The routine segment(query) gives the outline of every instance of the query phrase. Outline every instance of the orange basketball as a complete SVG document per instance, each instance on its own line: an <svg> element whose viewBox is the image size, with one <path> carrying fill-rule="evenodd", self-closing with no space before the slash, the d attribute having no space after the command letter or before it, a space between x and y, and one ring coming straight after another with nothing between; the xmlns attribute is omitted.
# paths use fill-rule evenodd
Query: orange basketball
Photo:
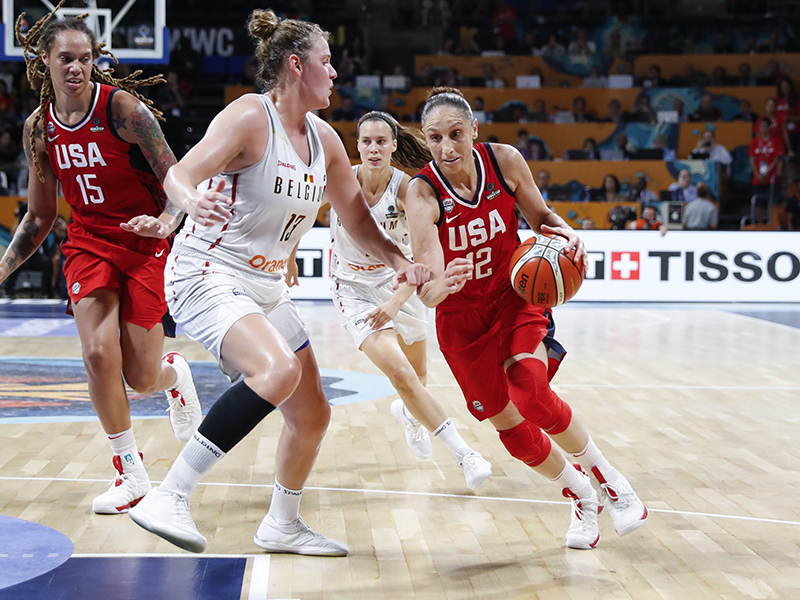
<svg viewBox="0 0 800 600"><path fill-rule="evenodd" d="M554 307L563 304L575 296L583 281L583 266L574 260L575 250L565 253L567 245L565 238L536 234L517 248L512 256L510 264L510 275L512 286L525 301L540 307Z"/></svg>

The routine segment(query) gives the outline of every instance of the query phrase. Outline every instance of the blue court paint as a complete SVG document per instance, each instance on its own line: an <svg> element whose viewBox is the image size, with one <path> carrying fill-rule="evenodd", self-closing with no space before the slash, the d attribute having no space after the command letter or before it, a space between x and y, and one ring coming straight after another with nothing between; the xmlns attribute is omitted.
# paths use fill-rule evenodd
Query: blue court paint
<svg viewBox="0 0 800 600"><path fill-rule="evenodd" d="M163 600L238 600L241 595L246 558L212 558L177 555L169 557L118 556L106 558L73 558L51 572L4 590L0 595L3 600Z"/></svg>
<svg viewBox="0 0 800 600"><path fill-rule="evenodd" d="M0 590L37 577L54 569L66 561L73 554L73 544L69 538L54 529L32 522L0 515ZM3 600L8 596L4 590L0 595Z"/></svg>
<svg viewBox="0 0 800 600"><path fill-rule="evenodd" d="M0 424L43 422L85 421L97 419L89 398L86 373L81 359L54 358L0 357ZM336 405L375 400L395 393L388 379L382 376L354 372L323 369L321 375L324 393L331 404ZM230 387L230 382L219 370L215 362L190 362L195 385L206 413L221 394ZM143 397L128 389L132 418L166 418L167 402L162 392Z"/></svg>

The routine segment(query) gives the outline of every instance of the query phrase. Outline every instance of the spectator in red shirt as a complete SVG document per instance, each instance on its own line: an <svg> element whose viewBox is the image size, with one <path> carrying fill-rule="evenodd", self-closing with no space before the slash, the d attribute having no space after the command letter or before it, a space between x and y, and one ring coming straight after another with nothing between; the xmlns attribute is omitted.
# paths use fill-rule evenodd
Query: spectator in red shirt
<svg viewBox="0 0 800 600"><path fill-rule="evenodd" d="M753 137L758 137L762 120L767 119L770 123L770 128L771 136L774 137L783 138L782 127L783 123L777 110L777 104L775 98L771 97L767 99L765 107L765 115L757 120L754 125L753 132Z"/></svg>
<svg viewBox="0 0 800 600"><path fill-rule="evenodd" d="M641 217L628 225L629 229L636 230L659 230L663 236L666 234L667 229L658 217L656 209L653 205L646 205L642 210Z"/></svg>
<svg viewBox="0 0 800 600"><path fill-rule="evenodd" d="M756 199L756 223L764 222L763 209L767 204L772 191L773 185L780 174L781 166L781 159L785 154L784 144L780 137L771 134L771 120L767 117L761 117L759 125L759 135L752 140L749 148L750 164L753 173L752 184L753 195Z"/></svg>
<svg viewBox="0 0 800 600"><path fill-rule="evenodd" d="M511 46L516 46L516 31L517 9L508 4L507 0L499 0L492 14L492 21L494 28L494 33L502 38L505 43L505 47L507 51L512 50Z"/></svg>
<svg viewBox="0 0 800 600"><path fill-rule="evenodd" d="M800 101L794 84L792 80L788 78L783 78L778 81L777 89L776 113L779 117L784 125L783 130L783 138L786 150L788 155L794 157L800 147Z"/></svg>

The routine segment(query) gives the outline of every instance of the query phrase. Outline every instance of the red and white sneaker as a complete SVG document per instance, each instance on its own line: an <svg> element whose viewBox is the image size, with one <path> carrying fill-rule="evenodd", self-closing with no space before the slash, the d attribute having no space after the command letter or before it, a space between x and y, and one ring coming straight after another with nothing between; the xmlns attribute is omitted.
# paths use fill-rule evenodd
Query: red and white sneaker
<svg viewBox="0 0 800 600"><path fill-rule="evenodd" d="M169 403L168 413L171 427L174 435L180 442L187 442L199 425L202 419L202 408L193 382L190 368L185 358L179 352L171 352L164 355L161 359L173 365L178 375L175 388L164 390Z"/></svg>
<svg viewBox="0 0 800 600"><path fill-rule="evenodd" d="M648 516L648 511L646 506L638 497L625 477L615 469L609 468L602 473L597 467L593 467L592 472L601 485L598 494L599 498L611 514L613 525L618 535L622 536L632 532L644 524Z"/></svg>
<svg viewBox="0 0 800 600"><path fill-rule="evenodd" d="M566 497L571 499L572 509L571 522L565 539L567 547L575 549L592 549L599 543L600 537L598 521L599 503L593 488L589 485L587 486L591 491L591 496L578 497L572 489L563 487L562 494Z"/></svg>
<svg viewBox="0 0 800 600"><path fill-rule="evenodd" d="M114 455L112 462L119 475L111 482L108 490L94 499L92 505L93 512L99 514L117 514L126 513L129 509L137 504L151 488L151 484L143 464L141 452L136 455L130 453L123 456Z"/></svg>

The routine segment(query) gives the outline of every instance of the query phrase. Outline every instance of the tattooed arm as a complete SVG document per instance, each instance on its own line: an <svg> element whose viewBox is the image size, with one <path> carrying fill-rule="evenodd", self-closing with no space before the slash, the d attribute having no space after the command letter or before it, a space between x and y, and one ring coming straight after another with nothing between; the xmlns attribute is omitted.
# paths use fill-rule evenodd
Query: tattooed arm
<svg viewBox="0 0 800 600"><path fill-rule="evenodd" d="M57 216L58 207L57 194L58 181L50 165L43 137L41 124L37 125L35 132L35 143L32 147L30 135L34 114L26 120L23 132L23 144L29 167L28 211L17 227L11 242L0 262L0 283L4 280L39 248L50 231ZM35 153L37 155L44 177L44 182L39 179L34 162Z"/></svg>
<svg viewBox="0 0 800 600"><path fill-rule="evenodd" d="M165 138L156 118L144 104L127 92L119 91L114 94L112 101L112 120L115 131L121 138L129 143L138 145L159 181L163 182L170 167L176 163L176 159ZM180 209L168 200L164 210L158 218L146 215L140 215L121 225L122 229L146 237L166 238L179 226L184 214Z"/></svg>

